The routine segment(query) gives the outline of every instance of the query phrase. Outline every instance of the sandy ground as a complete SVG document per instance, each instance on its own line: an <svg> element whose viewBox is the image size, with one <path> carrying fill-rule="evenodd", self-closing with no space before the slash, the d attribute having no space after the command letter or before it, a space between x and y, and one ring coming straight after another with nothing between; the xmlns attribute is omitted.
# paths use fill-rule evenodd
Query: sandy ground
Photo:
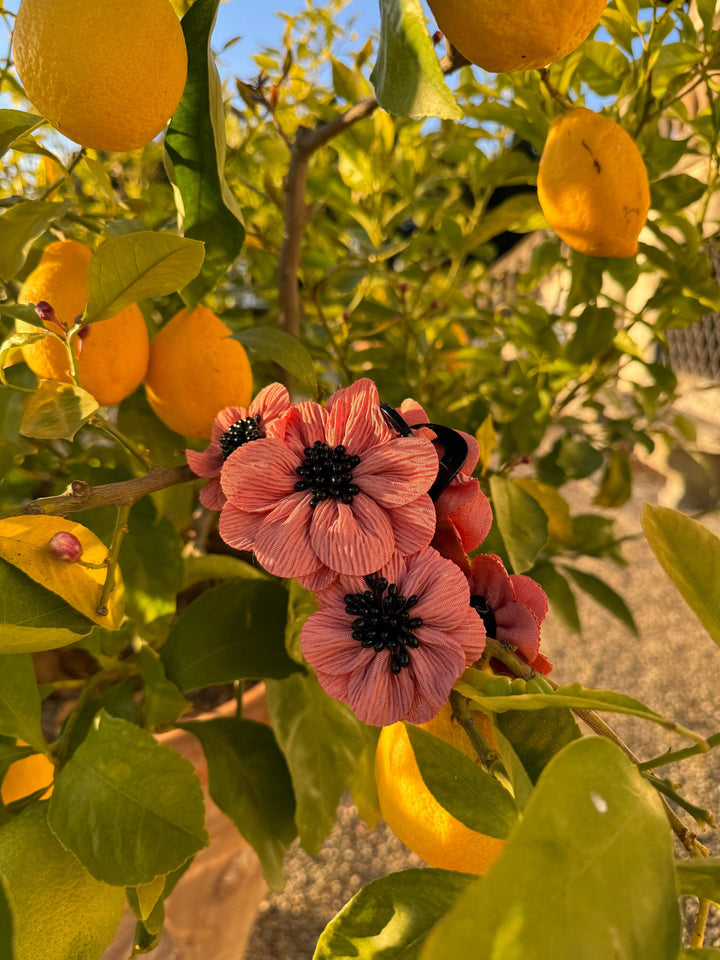
<svg viewBox="0 0 720 960"><path fill-rule="evenodd" d="M641 634L639 640L590 599L579 599L583 634L573 634L551 613L543 627L544 649L555 665L554 678L559 682L579 681L587 686L612 689L635 696L660 712L708 736L720 729L720 651L672 586L644 539L638 538L624 545L629 567L621 569L606 561L584 560L575 565L603 577L624 596L634 614ZM317 939L326 924L353 894L375 877L422 864L382 824L375 832L369 832L348 800L340 809L337 825L318 857L312 859L295 847L287 859L289 881L284 891L270 894L263 902L245 953L245 960L311 960ZM681 792L690 800L713 811L720 820L720 749L706 757L690 759L660 771L681 785ZM607 717L642 759L657 755L669 748L687 745L660 728L628 718ZM656 502L664 482L656 473L638 468L633 499L616 513L620 535L640 534L640 511L644 500ZM570 494L573 514L592 509L589 499L591 487L580 483ZM720 945L720 911L712 910L706 946ZM720 512L703 517L704 524L720 535ZM720 837L700 837L720 856ZM692 917L692 902L687 900L688 917Z"/></svg>

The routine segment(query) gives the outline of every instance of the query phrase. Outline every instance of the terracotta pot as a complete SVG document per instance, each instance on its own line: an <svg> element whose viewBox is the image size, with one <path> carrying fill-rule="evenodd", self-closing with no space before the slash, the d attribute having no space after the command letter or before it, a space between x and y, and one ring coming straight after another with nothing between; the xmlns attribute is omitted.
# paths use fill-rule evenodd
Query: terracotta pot
<svg viewBox="0 0 720 960"><path fill-rule="evenodd" d="M199 853L166 902L166 923L159 945L146 956L151 960L240 960L260 904L267 890L257 856L232 823L213 802L207 793L207 765L199 740L184 730L174 730L158 736L158 740L176 750L192 762L203 785L206 808L206 824L211 844ZM115 938L103 955L102 960L128 960L136 919L127 908ZM268 723L264 684L258 684L243 696L243 717ZM192 719L202 720L235 714L235 701L229 701L212 712Z"/></svg>

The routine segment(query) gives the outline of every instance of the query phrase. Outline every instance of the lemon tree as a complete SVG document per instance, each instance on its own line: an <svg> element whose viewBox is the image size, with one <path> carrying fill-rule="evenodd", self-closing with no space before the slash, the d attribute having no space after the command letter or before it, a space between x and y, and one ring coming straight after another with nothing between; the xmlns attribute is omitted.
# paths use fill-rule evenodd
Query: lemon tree
<svg viewBox="0 0 720 960"><path fill-rule="evenodd" d="M630 511L641 451L692 443L693 423L677 411L678 379L665 358L669 332L718 311L719 27L715 2L527 1L380 0L375 36L353 36L344 0L284 10L282 44L257 50L252 72L235 63L232 43L217 57L219 0L0 0L0 156L0 956L21 960L100 960L107 948L134 957L158 947L165 919L217 870L215 824L241 833L271 888L283 887L285 854L294 841L314 857L332 831L346 789L370 828L381 821L429 866L369 882L328 924L315 949L318 960L401 955L426 960L450 956L681 960L714 956L711 904L720 898L712 797L686 796L683 762L715 764L720 738L710 702L668 707L684 663L644 671L658 680L656 700L578 685L549 654L558 617L579 634L587 600L601 605L635 656L644 654L642 624L605 575L627 562L615 510ZM651 549L698 619L666 644L716 642L720 541L700 520L648 505L642 519ZM608 654L606 634L579 639L590 670ZM614 730L612 713L635 718L627 747ZM679 914L683 897L700 901L686 937ZM661 756L642 745L645 723L662 732Z"/></svg>

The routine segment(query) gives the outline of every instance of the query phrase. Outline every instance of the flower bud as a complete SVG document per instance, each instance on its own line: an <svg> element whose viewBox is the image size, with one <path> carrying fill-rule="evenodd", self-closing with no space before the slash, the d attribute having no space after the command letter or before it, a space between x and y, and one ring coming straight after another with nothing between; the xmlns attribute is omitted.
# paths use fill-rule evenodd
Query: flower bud
<svg viewBox="0 0 720 960"><path fill-rule="evenodd" d="M74 563L80 560L83 554L83 548L77 537L71 533L65 531L61 531L53 535L49 543L49 549L52 554L59 559Z"/></svg>

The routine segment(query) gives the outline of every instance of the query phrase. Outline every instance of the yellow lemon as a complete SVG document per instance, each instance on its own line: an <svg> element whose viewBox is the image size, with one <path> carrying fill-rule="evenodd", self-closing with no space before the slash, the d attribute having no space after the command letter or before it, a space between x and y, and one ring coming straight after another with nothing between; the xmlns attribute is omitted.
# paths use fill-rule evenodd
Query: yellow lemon
<svg viewBox="0 0 720 960"><path fill-rule="evenodd" d="M245 350L238 341L230 339L232 332L211 310L201 305L191 312L184 308L163 327L151 343L150 360L146 378L146 390L149 403L159 418L171 429L184 436L210 439L213 421L218 412L229 405L248 407L252 394L252 373Z"/></svg>
<svg viewBox="0 0 720 960"><path fill-rule="evenodd" d="M121 917L125 900L124 888L107 885L93 878L75 856L61 845L46 823L46 803L34 803L0 828L0 881L12 916L14 960L97 960L111 941Z"/></svg>
<svg viewBox="0 0 720 960"><path fill-rule="evenodd" d="M44 754L33 754L11 764L3 778L0 793L2 798L2 802L6 805L25 797L44 787L49 788L42 794L42 798L49 797L52 792L52 786L54 775L54 765ZM16 743L20 746L27 745L19 739Z"/></svg>
<svg viewBox="0 0 720 960"><path fill-rule="evenodd" d="M470 61L493 73L540 68L562 59L579 46L597 24L608 0L482 0L427 0L439 27L451 43Z"/></svg>
<svg viewBox="0 0 720 960"><path fill-rule="evenodd" d="M78 372L83 387L102 405L116 404L133 392L142 381L147 368L149 356L149 339L146 324L138 307L134 304L125 308L113 317L87 326L74 338L73 348L78 360ZM49 302L57 318L66 329L71 327L86 306L88 266L92 253L88 247L72 239L50 244L44 251L37 267L27 278L20 292L19 301L23 303ZM54 337L48 337L24 347L22 351L24 360L39 378L71 383L69 360L64 345ZM38 328L18 320L17 332L32 332ZM46 321L45 326L54 330L53 325Z"/></svg>
<svg viewBox="0 0 720 960"><path fill-rule="evenodd" d="M646 168L637 147L627 132L610 119L581 106L559 116L551 126L540 162L538 180L538 197L545 216L556 233L573 249L590 256L629 257L637 253L639 235L645 223L650 204L650 190Z"/></svg>
<svg viewBox="0 0 720 960"><path fill-rule="evenodd" d="M17 71L29 99L57 130L81 145L101 150L125 151L144 146L162 130L180 101L186 80L187 54L181 24L168 0L23 0L17 15L13 39L13 50Z"/></svg>
<svg viewBox="0 0 720 960"><path fill-rule="evenodd" d="M438 803L423 781L404 724L396 723L381 730L376 752L375 773L381 812L390 828L401 841L431 866L479 874L485 872L504 848L505 841L473 831L456 819ZM477 759L477 755L465 731L453 717L448 703L435 718L421 727L451 744L473 759ZM473 715L479 728L492 745L494 741L490 720L479 712Z"/></svg>

